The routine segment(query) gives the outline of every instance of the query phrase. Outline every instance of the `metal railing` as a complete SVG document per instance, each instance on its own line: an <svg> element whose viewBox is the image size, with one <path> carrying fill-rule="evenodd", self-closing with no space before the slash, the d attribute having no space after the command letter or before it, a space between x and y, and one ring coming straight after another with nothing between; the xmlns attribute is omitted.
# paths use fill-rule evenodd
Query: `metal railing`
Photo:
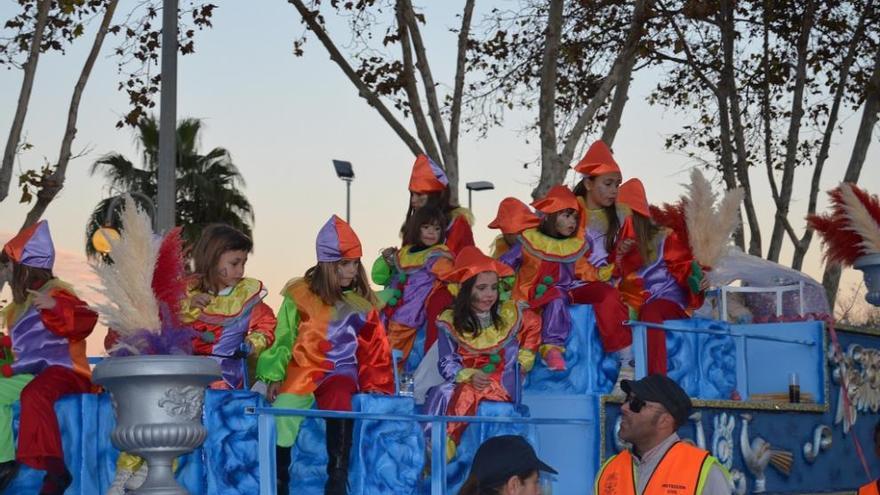
<svg viewBox="0 0 880 495"><path fill-rule="evenodd" d="M446 459L446 428L448 423L484 423L540 425L579 425L587 427L593 425L594 421L583 418L476 417L470 416L439 416L416 414L397 414L319 410L287 409L267 407L247 407L244 413L259 416L258 420L260 495L276 495L275 433L274 422L276 416L292 416L320 418L426 423L431 423L431 495L443 495L447 494Z"/></svg>

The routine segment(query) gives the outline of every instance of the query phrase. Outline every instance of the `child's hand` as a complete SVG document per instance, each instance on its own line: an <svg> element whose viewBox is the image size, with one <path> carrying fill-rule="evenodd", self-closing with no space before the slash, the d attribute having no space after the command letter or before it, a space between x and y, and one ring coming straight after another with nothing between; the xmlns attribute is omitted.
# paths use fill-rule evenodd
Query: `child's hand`
<svg viewBox="0 0 880 495"><path fill-rule="evenodd" d="M471 380L471 384L478 390L482 390L489 386L490 382L489 375L482 371L478 370L472 375Z"/></svg>
<svg viewBox="0 0 880 495"><path fill-rule="evenodd" d="M619 243L617 245L615 254L616 258L621 258L631 250L634 245L636 240L629 238L623 240Z"/></svg>
<svg viewBox="0 0 880 495"><path fill-rule="evenodd" d="M191 306L198 309L203 309L210 303L213 298L210 294L201 293L196 295L191 298Z"/></svg>
<svg viewBox="0 0 880 495"><path fill-rule="evenodd" d="M281 382L272 382L268 384L267 389L266 396L267 400L271 403L275 401L280 392Z"/></svg>
<svg viewBox="0 0 880 495"><path fill-rule="evenodd" d="M51 310L55 307L56 303L55 299L50 295L46 293L42 293L38 291L29 289L28 291L32 297L32 303L37 309L42 310Z"/></svg>

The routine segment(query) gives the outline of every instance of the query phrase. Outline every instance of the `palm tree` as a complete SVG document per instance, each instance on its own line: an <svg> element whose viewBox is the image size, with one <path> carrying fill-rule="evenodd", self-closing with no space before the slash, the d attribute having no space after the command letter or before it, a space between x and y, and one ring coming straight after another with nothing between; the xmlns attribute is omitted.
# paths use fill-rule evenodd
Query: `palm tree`
<svg viewBox="0 0 880 495"><path fill-rule="evenodd" d="M179 121L177 128L176 202L176 224L183 226L183 239L190 245L197 240L204 226L211 223L220 222L228 224L250 235L254 220L253 208L242 190L246 183L225 148L214 148L204 155L199 154L199 133L203 126L199 119L189 118ZM143 204L148 197L154 204L157 195L159 127L155 117L149 116L141 119L138 125L138 148L141 153L142 167L138 168L122 154L113 152L103 156L91 165L90 174L101 173L107 180L111 190L141 193L133 198ZM99 203L91 215L86 228L86 251L89 256L97 255L90 238L98 228L107 224L118 229L120 201L109 198Z"/></svg>

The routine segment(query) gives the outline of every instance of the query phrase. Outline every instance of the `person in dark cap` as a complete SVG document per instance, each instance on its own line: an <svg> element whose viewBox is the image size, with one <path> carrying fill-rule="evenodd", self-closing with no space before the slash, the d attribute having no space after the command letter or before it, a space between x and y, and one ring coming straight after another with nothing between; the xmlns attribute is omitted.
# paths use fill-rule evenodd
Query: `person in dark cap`
<svg viewBox="0 0 880 495"><path fill-rule="evenodd" d="M539 471L556 474L558 472L539 459L531 446L523 437L515 435L503 435L488 439L480 446L475 455L469 476L460 490L458 495L540 495Z"/></svg>
<svg viewBox="0 0 880 495"><path fill-rule="evenodd" d="M690 399L683 389L671 379L664 375L654 374L636 381L624 380L620 386L627 396L621 410L622 417L619 434L622 440L631 444L632 448L612 457L602 466L595 484L595 495L649 495L670 493L670 487L675 488L675 493L686 493L698 495L731 495L733 488L729 474L717 459L704 450L682 441L675 432L687 422L692 406Z"/></svg>

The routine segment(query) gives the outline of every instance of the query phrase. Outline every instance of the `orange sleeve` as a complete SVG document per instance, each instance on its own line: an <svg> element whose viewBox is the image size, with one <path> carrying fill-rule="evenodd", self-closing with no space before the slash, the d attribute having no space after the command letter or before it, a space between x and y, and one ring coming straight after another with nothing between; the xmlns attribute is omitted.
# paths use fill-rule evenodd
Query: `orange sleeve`
<svg viewBox="0 0 880 495"><path fill-rule="evenodd" d="M249 328L249 333L259 333L265 336L267 342L266 347L271 347L274 342L274 337L277 320L273 311L267 304L260 302L254 307L250 317Z"/></svg>
<svg viewBox="0 0 880 495"><path fill-rule="evenodd" d="M84 340L93 330L98 318L98 314L88 308L87 304L72 294L62 290L55 290L50 293L56 303L54 308L40 311L41 320L49 331L57 335L68 339L73 342Z"/></svg>
<svg viewBox="0 0 880 495"><path fill-rule="evenodd" d="M537 352L539 346L541 341L541 317L534 311L529 309L525 309L522 314L522 322L518 337L520 344L520 348L526 350L533 352Z"/></svg>
<svg viewBox="0 0 880 495"><path fill-rule="evenodd" d="M358 333L358 343L357 356L359 372L359 386L361 391L390 394L394 392L393 372L391 366L391 348L383 325L376 310L372 310L369 314L367 321Z"/></svg>

